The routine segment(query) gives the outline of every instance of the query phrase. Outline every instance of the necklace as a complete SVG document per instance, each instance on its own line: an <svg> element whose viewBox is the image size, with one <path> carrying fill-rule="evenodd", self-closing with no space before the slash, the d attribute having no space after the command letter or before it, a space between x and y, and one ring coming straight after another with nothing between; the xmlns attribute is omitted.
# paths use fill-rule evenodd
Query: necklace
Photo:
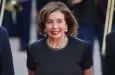
<svg viewBox="0 0 115 75"><path fill-rule="evenodd" d="M59 45L55 46L55 47L50 44L50 40L48 39L47 38L46 42L48 46L49 47L53 49L57 49L55 50L64 48L68 41L67 35L66 37L65 35L63 43Z"/></svg>

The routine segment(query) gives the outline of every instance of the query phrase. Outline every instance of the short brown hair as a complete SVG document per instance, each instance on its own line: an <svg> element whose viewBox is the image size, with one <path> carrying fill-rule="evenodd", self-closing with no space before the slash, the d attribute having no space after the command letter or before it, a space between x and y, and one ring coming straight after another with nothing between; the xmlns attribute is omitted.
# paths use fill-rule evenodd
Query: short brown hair
<svg viewBox="0 0 115 75"><path fill-rule="evenodd" d="M39 34L40 32L43 36L44 34L44 32L45 24L47 20L49 14L53 12L58 10L59 11L63 13L65 18L66 24L67 22L68 30L65 34L69 36L76 36L77 34L78 25L77 21L69 9L64 3L57 1L53 2L50 2L45 5L40 11L38 14L38 28Z"/></svg>

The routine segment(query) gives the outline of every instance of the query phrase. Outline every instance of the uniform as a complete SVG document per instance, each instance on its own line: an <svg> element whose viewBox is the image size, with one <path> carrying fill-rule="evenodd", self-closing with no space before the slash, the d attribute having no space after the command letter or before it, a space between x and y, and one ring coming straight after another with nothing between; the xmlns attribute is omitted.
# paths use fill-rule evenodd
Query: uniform
<svg viewBox="0 0 115 75"><path fill-rule="evenodd" d="M7 30L2 27L0 27L0 75L14 75L13 61L12 56L10 45L7 32L5 31Z"/></svg>

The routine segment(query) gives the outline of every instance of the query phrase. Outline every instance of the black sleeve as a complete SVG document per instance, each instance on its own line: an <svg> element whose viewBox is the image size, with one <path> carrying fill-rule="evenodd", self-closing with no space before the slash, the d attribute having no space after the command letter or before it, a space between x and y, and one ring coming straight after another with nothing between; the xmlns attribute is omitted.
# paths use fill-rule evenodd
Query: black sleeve
<svg viewBox="0 0 115 75"><path fill-rule="evenodd" d="M2 28L2 33L0 34L3 34L3 38L2 36L3 40L2 38L3 43L1 44L3 44L3 48L2 59L1 70L2 70L0 75L14 75L14 71L13 62L11 49L9 41L9 39L6 29Z"/></svg>
<svg viewBox="0 0 115 75"><path fill-rule="evenodd" d="M30 52L29 47L27 50L27 68L32 71L35 71L36 65L33 58L31 53Z"/></svg>
<svg viewBox="0 0 115 75"><path fill-rule="evenodd" d="M82 65L81 63L82 70L83 69L89 69L93 64L92 56L91 47L89 44L85 51L83 55Z"/></svg>

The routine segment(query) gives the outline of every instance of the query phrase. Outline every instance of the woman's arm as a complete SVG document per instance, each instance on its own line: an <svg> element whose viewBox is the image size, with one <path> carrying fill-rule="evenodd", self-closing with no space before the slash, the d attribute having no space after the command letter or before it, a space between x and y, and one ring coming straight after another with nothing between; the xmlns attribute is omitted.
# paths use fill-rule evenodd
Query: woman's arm
<svg viewBox="0 0 115 75"><path fill-rule="evenodd" d="M83 70L83 75L92 75L92 66L91 68Z"/></svg>
<svg viewBox="0 0 115 75"><path fill-rule="evenodd" d="M35 72L28 69L28 75L36 75L33 73Z"/></svg>

